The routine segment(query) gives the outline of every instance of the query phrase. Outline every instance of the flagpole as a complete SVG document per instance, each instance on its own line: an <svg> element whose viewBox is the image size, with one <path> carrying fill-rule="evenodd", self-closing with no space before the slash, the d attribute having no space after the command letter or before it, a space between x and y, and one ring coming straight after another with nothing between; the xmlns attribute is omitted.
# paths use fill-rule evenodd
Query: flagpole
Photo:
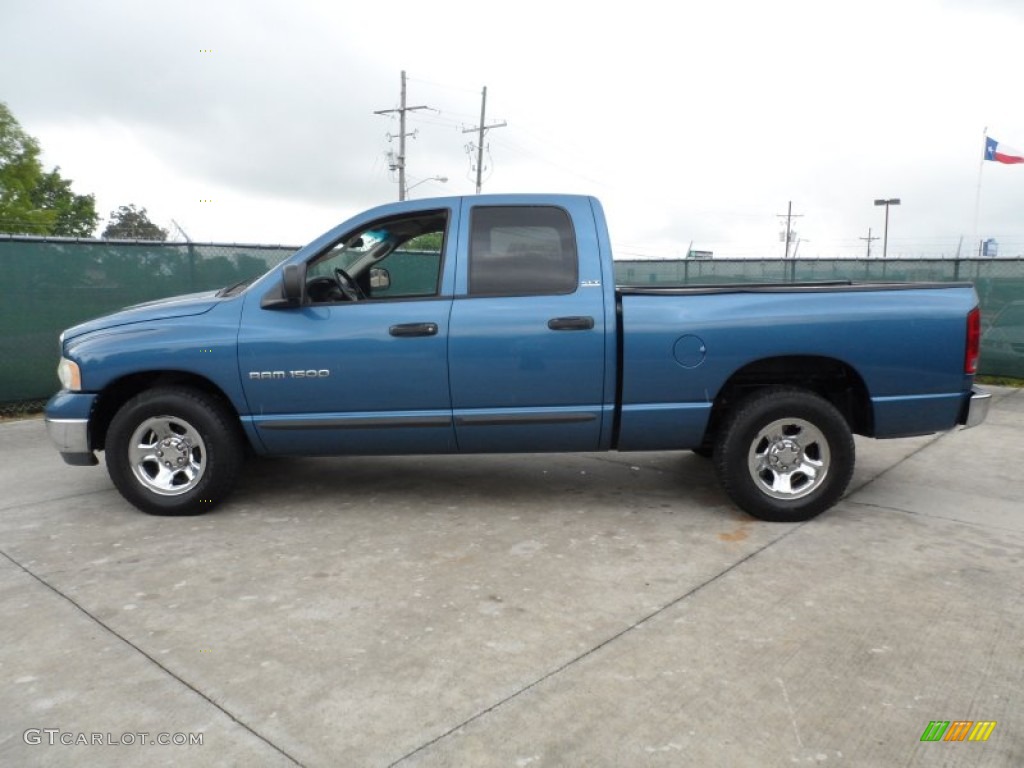
<svg viewBox="0 0 1024 768"><path fill-rule="evenodd" d="M973 230L973 237L968 252L968 258L972 255L974 247L974 243L978 242L979 212L980 210L980 200L982 181L982 176L985 160L987 145L987 125L983 131L983 149L979 166L975 200Z"/></svg>

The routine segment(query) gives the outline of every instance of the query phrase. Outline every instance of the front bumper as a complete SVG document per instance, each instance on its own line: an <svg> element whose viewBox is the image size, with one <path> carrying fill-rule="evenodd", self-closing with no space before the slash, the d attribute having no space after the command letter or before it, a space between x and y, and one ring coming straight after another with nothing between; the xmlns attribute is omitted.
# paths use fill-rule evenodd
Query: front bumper
<svg viewBox="0 0 1024 768"><path fill-rule="evenodd" d="M979 425L986 419L991 403L992 394L975 388L971 393L969 399L966 400L958 422L966 428L970 428Z"/></svg>
<svg viewBox="0 0 1024 768"><path fill-rule="evenodd" d="M98 464L98 460L89 447L87 419L47 419L45 421L48 434L67 464L78 466L89 466Z"/></svg>
<svg viewBox="0 0 1024 768"><path fill-rule="evenodd" d="M98 464L98 460L90 448L89 431L89 418L96 396L92 394L61 391L48 402L45 411L45 424L50 438L66 463L75 466L89 466Z"/></svg>

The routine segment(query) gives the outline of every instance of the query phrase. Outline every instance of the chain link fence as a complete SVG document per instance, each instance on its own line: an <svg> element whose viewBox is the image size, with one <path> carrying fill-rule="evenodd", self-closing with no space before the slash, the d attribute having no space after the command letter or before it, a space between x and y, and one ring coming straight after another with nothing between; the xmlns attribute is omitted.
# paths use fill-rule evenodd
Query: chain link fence
<svg viewBox="0 0 1024 768"><path fill-rule="evenodd" d="M0 236L0 417L38 410L59 386L55 372L59 355L58 338L61 331L77 323L134 304L180 294L217 289L260 274L295 251L295 247L276 246L88 240Z"/></svg>
<svg viewBox="0 0 1024 768"><path fill-rule="evenodd" d="M259 275L294 252L295 247L277 246L86 240L0 236L0 417L37 410L59 386L55 373L59 333L67 327L129 305L179 294L216 289ZM643 286L839 280L870 281L972 281L981 299L983 319L981 370L985 374L1024 378L1024 259L891 259L887 260L825 259L618 260L615 264L617 282L622 285Z"/></svg>

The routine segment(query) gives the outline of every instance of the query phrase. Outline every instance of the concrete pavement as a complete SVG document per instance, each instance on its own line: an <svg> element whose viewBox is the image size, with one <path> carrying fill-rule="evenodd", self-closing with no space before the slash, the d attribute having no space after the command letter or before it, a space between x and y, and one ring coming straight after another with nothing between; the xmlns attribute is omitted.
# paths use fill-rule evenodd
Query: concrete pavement
<svg viewBox="0 0 1024 768"><path fill-rule="evenodd" d="M204 518L155 518L138 513L117 495L102 468L66 468L48 444L40 420L0 426L0 765L606 766L943 765L1024 765L1024 473L1024 391L1000 390L987 423L976 429L901 441L858 440L858 468L850 494L835 509L805 524L760 523L737 512L715 485L709 463L691 454L375 458L257 461L230 502ZM933 721L997 721L987 742L920 742L922 731Z"/></svg>

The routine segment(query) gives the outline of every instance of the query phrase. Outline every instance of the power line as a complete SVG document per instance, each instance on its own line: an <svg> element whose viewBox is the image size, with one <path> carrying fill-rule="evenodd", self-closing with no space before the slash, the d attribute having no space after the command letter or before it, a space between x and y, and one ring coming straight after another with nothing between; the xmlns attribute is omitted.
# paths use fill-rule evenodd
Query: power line
<svg viewBox="0 0 1024 768"><path fill-rule="evenodd" d="M494 139L493 143L525 158L539 162L592 184L607 188L611 187L604 182L583 174L568 165L561 164L550 159L539 153L510 141L506 139Z"/></svg>
<svg viewBox="0 0 1024 768"><path fill-rule="evenodd" d="M433 86L438 88L465 93L475 93L476 91L470 88L445 84L416 77L410 77L409 79L415 82Z"/></svg>

